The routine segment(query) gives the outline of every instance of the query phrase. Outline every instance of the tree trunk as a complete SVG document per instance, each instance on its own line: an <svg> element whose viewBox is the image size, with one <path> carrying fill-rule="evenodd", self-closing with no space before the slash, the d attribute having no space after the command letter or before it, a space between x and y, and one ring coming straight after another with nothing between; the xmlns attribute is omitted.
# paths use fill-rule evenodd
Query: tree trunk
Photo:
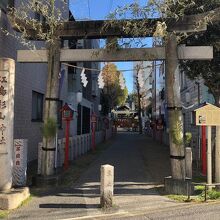
<svg viewBox="0 0 220 220"><path fill-rule="evenodd" d="M179 67L177 51L177 42L175 34L169 34L166 47L166 69L165 76L167 105L168 113L169 135L170 152L171 164L171 173L173 179L177 179L184 180L185 178L185 155L183 141L183 118L182 113L180 93L179 76Z"/></svg>
<svg viewBox="0 0 220 220"><path fill-rule="evenodd" d="M48 75L46 93L45 101L44 118L44 124L46 124L48 119L52 119L57 122L57 102L59 98L58 95L59 87L59 83L60 61L60 52L61 44L60 40L56 40L54 44L49 45L48 56ZM42 170L42 175L46 176L55 174L54 173L54 169L55 151L55 138L56 137L47 139L43 136L43 145Z"/></svg>

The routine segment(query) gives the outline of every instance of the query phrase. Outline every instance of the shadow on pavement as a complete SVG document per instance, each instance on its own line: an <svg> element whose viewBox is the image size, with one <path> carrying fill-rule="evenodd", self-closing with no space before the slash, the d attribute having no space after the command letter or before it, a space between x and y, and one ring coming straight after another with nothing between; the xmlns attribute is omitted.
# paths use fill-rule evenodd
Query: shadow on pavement
<svg viewBox="0 0 220 220"><path fill-rule="evenodd" d="M84 208L82 209L89 208L99 208L99 205L95 204L71 204L59 203L55 204L57 203L52 203L48 204L39 204L39 208L57 208L55 209L60 208Z"/></svg>

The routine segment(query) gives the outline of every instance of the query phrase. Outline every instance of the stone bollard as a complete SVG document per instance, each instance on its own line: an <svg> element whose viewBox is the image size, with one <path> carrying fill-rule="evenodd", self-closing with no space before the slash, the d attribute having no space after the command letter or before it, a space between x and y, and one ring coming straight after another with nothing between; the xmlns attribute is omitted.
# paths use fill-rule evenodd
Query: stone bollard
<svg viewBox="0 0 220 220"><path fill-rule="evenodd" d="M188 147L186 148L185 149L185 156L186 172L186 177L190 178L191 180L192 178L192 149Z"/></svg>
<svg viewBox="0 0 220 220"><path fill-rule="evenodd" d="M106 164L108 165L102 165L101 168L101 177L100 194L100 202L101 208L111 208L113 204L113 197L114 179L114 167L110 165Z"/></svg>

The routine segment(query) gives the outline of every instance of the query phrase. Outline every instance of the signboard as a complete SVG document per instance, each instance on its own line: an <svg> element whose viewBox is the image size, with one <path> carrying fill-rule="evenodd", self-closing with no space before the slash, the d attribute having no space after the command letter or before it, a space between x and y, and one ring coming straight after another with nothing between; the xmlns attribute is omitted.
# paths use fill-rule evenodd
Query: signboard
<svg viewBox="0 0 220 220"><path fill-rule="evenodd" d="M62 108L61 110L63 119L68 120L72 120L73 118L73 114L74 110L71 106L66 103Z"/></svg>
<svg viewBox="0 0 220 220"><path fill-rule="evenodd" d="M16 186L25 186L26 184L26 179L27 161L27 140L25 139L15 139L14 142L14 157L13 176L13 185Z"/></svg>
<svg viewBox="0 0 220 220"><path fill-rule="evenodd" d="M220 126L220 108L217 107L211 104L207 103L206 105L202 107L195 110L196 116L196 125L201 126Z"/></svg>
<svg viewBox="0 0 220 220"><path fill-rule="evenodd" d="M66 118L64 119L69 118L71 117L71 112L68 110L64 110L63 114L63 118Z"/></svg>

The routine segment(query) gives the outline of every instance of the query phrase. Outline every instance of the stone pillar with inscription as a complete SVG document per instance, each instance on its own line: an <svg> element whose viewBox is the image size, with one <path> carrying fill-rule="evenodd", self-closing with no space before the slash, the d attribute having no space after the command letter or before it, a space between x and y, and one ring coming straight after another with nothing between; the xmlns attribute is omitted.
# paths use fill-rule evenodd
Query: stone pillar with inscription
<svg viewBox="0 0 220 220"><path fill-rule="evenodd" d="M110 165L106 164L108 165L102 165L101 168L101 176L100 193L100 202L101 208L111 208L113 204L113 197L114 179L114 167Z"/></svg>
<svg viewBox="0 0 220 220"><path fill-rule="evenodd" d="M14 142L14 158L13 175L13 186L17 186L21 187L22 186L26 186L26 182L27 160L27 154L28 140L26 139L15 139Z"/></svg>
<svg viewBox="0 0 220 220"><path fill-rule="evenodd" d="M12 183L12 172L13 160L12 156L13 146L13 139L14 117L14 95L15 73L15 61L11 59L7 58L0 58L0 171L1 175L0 182L0 191L6 191L11 189Z"/></svg>

